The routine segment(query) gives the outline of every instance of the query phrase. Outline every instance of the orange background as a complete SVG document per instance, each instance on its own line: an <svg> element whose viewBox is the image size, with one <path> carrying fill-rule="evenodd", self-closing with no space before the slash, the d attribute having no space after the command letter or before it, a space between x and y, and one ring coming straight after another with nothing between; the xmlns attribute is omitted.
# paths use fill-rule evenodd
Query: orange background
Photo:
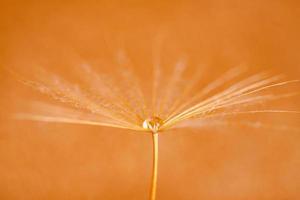
<svg viewBox="0 0 300 200"><path fill-rule="evenodd" d="M161 53L165 58L166 65L171 65L181 56L187 57L191 67L210 66L208 77L223 73L224 69L240 65L247 66L253 71L271 69L277 73L283 72L291 79L299 79L300 75L299 39L300 9L299 1L229 1L46 1L0 1L0 107L0 199L6 200L33 199L101 199L108 200L121 199L140 200L148 198L151 173L151 136L130 131L108 128L10 120L10 114L21 108L20 102L25 103L27 99L43 98L33 90L21 84L11 77L5 69L19 70L23 73L31 74L39 66L46 67L67 77L71 68L80 62L98 63L100 57L109 64L111 54L121 48L126 50L134 62L134 68L145 82L148 78L147 73L151 70L153 42L158 37L164 37L164 48ZM271 124L280 123L299 127L296 132L264 129L253 129L237 126L198 130L182 129L161 135L160 144L158 200L169 199L175 200L218 199L300 200L300 154L299 115L268 116ZM274 105L300 111L299 98L287 101L278 102ZM286 90L299 90L299 87L291 87ZM108 64L103 70L112 70Z"/></svg>

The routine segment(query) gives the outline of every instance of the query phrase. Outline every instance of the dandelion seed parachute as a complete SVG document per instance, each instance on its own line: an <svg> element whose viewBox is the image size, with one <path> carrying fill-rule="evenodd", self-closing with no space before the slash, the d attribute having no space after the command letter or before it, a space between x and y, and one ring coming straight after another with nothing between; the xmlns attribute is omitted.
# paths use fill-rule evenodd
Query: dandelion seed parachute
<svg viewBox="0 0 300 200"><path fill-rule="evenodd" d="M192 80L188 80L184 86L178 86L182 81L184 72L187 67L186 62L179 62L168 79L168 84L163 84L163 75L158 59L153 74L152 94L149 105L135 75L130 69L122 70L118 80L113 80L103 74L99 74L88 64L80 66L84 75L79 78L85 84L81 87L56 75L44 71L42 78L35 80L27 80L21 76L16 76L20 81L64 104L59 106L43 103L33 103L29 112L20 112L15 115L17 119L50 122L81 124L112 127L151 133L153 145L153 166L150 199L155 200L156 196L158 169L158 137L161 132L169 129L186 127L195 128L213 124L218 125L229 124L216 121L221 117L246 114L273 113L300 114L300 112L282 109L245 109L245 107L293 96L297 93L279 93L273 94L263 93L272 89L299 82L298 80L285 81L281 76L270 76L266 73L260 73L239 78L244 72L243 68L234 68L229 70L219 78L209 83L201 90L194 94L192 88L199 82L200 74L196 74ZM128 67L129 61L123 53L119 63ZM257 123L246 122L246 126L257 128ZM285 127L278 127L283 130L289 130ZM232 109L237 107L241 110L236 111ZM179 94L180 98L173 99ZM260 125L259 127L268 127L265 125ZM210 123L204 122L211 119ZM161 90L160 84L164 85Z"/></svg>

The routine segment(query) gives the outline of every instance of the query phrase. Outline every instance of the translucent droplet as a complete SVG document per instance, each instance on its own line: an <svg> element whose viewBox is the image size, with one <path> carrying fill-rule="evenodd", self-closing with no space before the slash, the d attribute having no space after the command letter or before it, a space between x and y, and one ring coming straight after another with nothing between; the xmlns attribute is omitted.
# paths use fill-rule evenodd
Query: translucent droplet
<svg viewBox="0 0 300 200"><path fill-rule="evenodd" d="M154 133L158 132L160 127L163 123L163 120L158 117L154 116L152 117L151 117L145 120L142 125L144 129L149 130L147 131L152 131Z"/></svg>

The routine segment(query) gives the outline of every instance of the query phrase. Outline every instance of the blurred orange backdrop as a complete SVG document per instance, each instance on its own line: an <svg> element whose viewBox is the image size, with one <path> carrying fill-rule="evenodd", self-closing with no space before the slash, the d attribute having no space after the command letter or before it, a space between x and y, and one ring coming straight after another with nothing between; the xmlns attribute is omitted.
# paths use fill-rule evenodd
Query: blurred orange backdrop
<svg viewBox="0 0 300 200"><path fill-rule="evenodd" d="M151 135L137 134L131 131L91 126L21 121L11 120L11 114L22 108L22 104L31 99L48 99L17 81L6 71L12 69L31 75L39 67L46 67L67 77L70 76L70 70L76 70L76 65L87 62L97 65L99 63L111 63L111 54L123 47L130 56L141 79L147 81L153 60L152 51L155 46L155 39L162 36L164 43L161 53L169 67L182 56L187 58L189 66L196 68L204 65L209 67L207 77L216 77L228 68L241 65L247 66L251 72L270 69L276 73L284 73L291 79L300 79L300 38L300 1L257 1L241 1L237 0L221 1L79 1L2 1L0 3L0 108L0 199L6 200L35 199L70 199L137 200L148 199L151 171ZM215 128L175 130L160 136L160 145L158 199L187 200L203 199L208 200L227 199L246 200L250 199L265 200L300 200L300 137L299 132L300 116L278 115L274 119L274 123L291 124L298 127L298 132L246 128L237 126ZM299 97L291 100L274 104L295 110L300 110ZM104 71L112 70L109 64L102 67ZM300 86L286 89L299 91Z"/></svg>

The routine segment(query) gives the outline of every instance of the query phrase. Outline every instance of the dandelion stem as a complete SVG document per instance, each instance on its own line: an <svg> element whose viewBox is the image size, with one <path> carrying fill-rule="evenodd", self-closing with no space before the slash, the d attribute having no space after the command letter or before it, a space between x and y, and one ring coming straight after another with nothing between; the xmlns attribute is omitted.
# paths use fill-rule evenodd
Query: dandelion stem
<svg viewBox="0 0 300 200"><path fill-rule="evenodd" d="M152 135L152 147L153 151L152 168L152 179L150 195L150 200L155 200L156 198L157 181L158 169L158 134L157 132L153 132Z"/></svg>

